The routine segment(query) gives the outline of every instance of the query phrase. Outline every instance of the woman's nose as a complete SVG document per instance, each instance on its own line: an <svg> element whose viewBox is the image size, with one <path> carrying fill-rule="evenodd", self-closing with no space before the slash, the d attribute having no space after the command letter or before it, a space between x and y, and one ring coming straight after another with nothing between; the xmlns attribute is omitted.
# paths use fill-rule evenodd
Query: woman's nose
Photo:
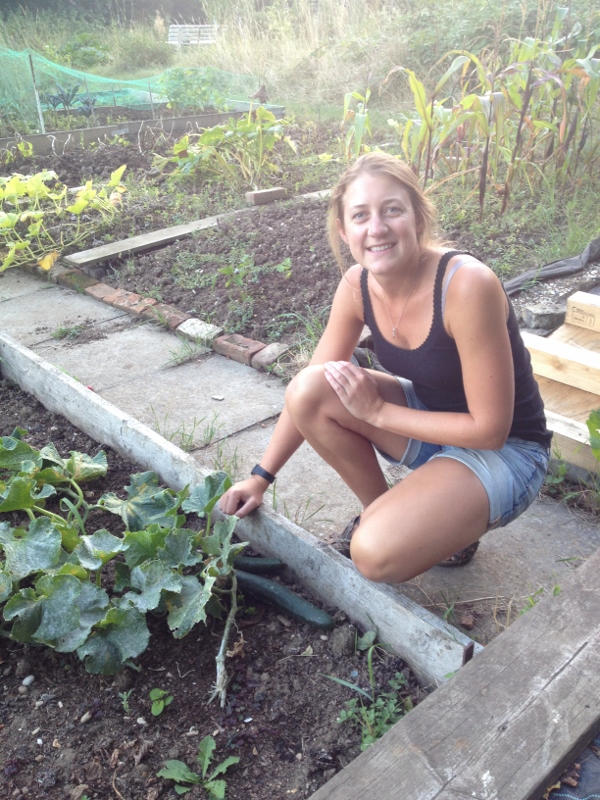
<svg viewBox="0 0 600 800"><path fill-rule="evenodd" d="M369 234L373 236L380 235L386 231L387 227L384 219L378 214L372 214L369 220Z"/></svg>

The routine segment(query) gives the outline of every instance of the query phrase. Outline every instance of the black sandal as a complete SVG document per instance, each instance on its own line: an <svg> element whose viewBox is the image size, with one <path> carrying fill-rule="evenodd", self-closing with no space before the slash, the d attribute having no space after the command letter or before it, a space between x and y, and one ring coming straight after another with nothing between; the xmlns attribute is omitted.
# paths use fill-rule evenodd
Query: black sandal
<svg viewBox="0 0 600 800"><path fill-rule="evenodd" d="M450 567L463 566L469 563L475 554L479 546L479 539L472 544L454 554L448 558L438 562L437 566Z"/></svg>
<svg viewBox="0 0 600 800"><path fill-rule="evenodd" d="M348 524L340 536L332 545L340 554L350 559L350 543L354 532L360 523L361 515L356 515Z"/></svg>

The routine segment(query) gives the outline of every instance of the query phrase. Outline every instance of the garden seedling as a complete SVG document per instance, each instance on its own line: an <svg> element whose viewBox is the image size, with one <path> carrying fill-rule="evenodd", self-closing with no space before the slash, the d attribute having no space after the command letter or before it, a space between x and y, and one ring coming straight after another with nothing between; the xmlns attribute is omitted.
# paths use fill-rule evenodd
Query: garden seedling
<svg viewBox="0 0 600 800"><path fill-rule="evenodd" d="M349 722L359 729L361 734L361 750L365 750L388 730L414 706L409 695L403 697L407 683L405 677L399 672L389 681L390 691L382 691L378 689L373 669L373 657L378 649L383 649L383 645L375 643L376 631L368 631L361 637L356 638L356 651L366 651L370 691L363 689L357 685L333 676L326 676L331 680L352 690L361 696L347 701L338 718L339 723Z"/></svg>
<svg viewBox="0 0 600 800"><path fill-rule="evenodd" d="M238 763L240 759L236 756L230 756L216 766L209 775L209 770L212 766L213 756L216 745L214 738L209 735L200 742L197 760L201 768L201 775L193 771L183 762L178 760L170 760L166 762L165 768L158 772L156 776L175 781L175 790L177 794L184 794L190 791L194 785L200 785L207 793L211 800L224 800L226 791L226 783L224 779L217 780L218 776L223 774L233 765Z"/></svg>
<svg viewBox="0 0 600 800"><path fill-rule="evenodd" d="M151 712L153 716L160 716L166 707L170 705L174 699L172 695L169 695L167 691L158 688L154 688L149 692L149 696L152 701Z"/></svg>
<svg viewBox="0 0 600 800"><path fill-rule="evenodd" d="M131 690L117 693L120 699L124 710L126 714L130 714L130 710L129 697L131 696L133 689L129 689Z"/></svg>

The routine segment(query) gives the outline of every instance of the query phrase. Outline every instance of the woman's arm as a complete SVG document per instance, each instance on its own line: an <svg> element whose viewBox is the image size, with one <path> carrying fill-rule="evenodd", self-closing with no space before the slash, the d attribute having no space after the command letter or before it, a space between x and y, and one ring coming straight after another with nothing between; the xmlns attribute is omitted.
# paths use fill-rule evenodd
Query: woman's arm
<svg viewBox="0 0 600 800"><path fill-rule="evenodd" d="M311 364L322 364L329 360L349 360L359 339L364 324L359 282L360 267L352 267L342 278L336 291L327 325L310 361ZM304 441L284 407L276 425L271 439L260 462L260 466L275 476ZM252 476L245 480L238 482L225 493L219 503L221 510L226 513L244 517L262 503L264 494L270 485L267 480L258 476Z"/></svg>
<svg viewBox="0 0 600 800"><path fill-rule="evenodd" d="M327 364L326 371L329 381L348 410L358 418L380 429L429 442L480 449L498 449L504 444L512 423L514 404L514 373L510 343L506 322L508 309L507 301L500 282L491 270L478 263L463 265L453 278L448 289L445 318L446 329L455 340L460 355L468 413L418 411L383 402L374 383L365 372L349 364Z"/></svg>

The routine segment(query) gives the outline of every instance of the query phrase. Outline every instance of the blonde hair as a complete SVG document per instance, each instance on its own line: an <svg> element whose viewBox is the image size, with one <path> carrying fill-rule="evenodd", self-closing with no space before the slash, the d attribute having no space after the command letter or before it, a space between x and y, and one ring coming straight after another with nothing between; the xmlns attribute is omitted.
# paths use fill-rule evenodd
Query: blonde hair
<svg viewBox="0 0 600 800"><path fill-rule="evenodd" d="M329 242L337 262L343 270L343 259L341 249L341 239L337 222L343 223L344 211L344 199L347 189L361 174L366 173L386 175L397 180L409 194L416 219L419 245L423 249L438 243L435 234L437 216L435 207L425 194L411 168L394 156L380 151L373 151L362 156L344 172L332 190L330 198L328 214L328 234Z"/></svg>

